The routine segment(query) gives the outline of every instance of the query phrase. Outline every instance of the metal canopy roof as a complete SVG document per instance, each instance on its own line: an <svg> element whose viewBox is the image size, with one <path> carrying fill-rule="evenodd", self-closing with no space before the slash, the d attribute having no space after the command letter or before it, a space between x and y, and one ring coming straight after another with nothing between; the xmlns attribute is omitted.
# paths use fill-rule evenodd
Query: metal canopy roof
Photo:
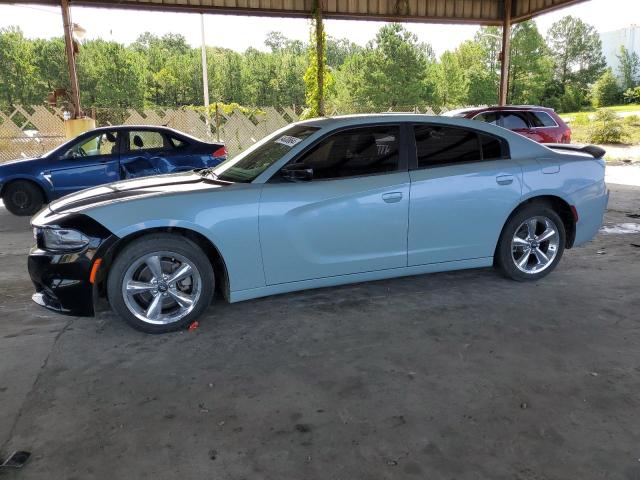
<svg viewBox="0 0 640 480"><path fill-rule="evenodd" d="M327 19L344 19L425 22L438 23L466 23L486 25L503 25L506 0L323 0L322 5L323 17ZM265 16L298 17L309 17L313 7L313 0L70 0L70 5L184 11L207 13ZM511 0L511 22L518 22L552 10L580 2L586 0ZM19 3L31 3L60 5L60 0L26 0ZM17 3L16 1L0 0L0 3Z"/></svg>

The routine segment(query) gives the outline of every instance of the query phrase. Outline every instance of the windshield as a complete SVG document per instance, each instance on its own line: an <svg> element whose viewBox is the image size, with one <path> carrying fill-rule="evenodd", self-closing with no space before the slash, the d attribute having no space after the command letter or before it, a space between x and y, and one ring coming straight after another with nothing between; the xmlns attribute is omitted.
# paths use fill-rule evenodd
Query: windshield
<svg viewBox="0 0 640 480"><path fill-rule="evenodd" d="M292 148L318 130L318 128L304 125L296 125L268 137L234 158L223 163L212 172L218 180L233 182L250 183L269 167L276 162Z"/></svg>

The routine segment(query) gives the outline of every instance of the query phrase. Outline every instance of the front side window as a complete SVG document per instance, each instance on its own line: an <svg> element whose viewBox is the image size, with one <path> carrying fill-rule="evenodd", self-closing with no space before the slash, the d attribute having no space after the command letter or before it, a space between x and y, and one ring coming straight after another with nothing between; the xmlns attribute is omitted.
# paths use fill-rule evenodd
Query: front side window
<svg viewBox="0 0 640 480"><path fill-rule="evenodd" d="M116 153L117 139L115 132L102 132L100 133L81 140L68 149L63 156L72 158L105 155Z"/></svg>
<svg viewBox="0 0 640 480"><path fill-rule="evenodd" d="M378 126L350 129L336 133L321 141L310 150L292 163L298 168L312 169L313 173L313 179L332 179L375 174L397 171L399 162L399 129L397 125L389 126Z"/></svg>
<svg viewBox="0 0 640 480"><path fill-rule="evenodd" d="M129 131L129 150L133 152L145 150L164 149L170 149L171 147L165 139L165 137L160 133L156 131Z"/></svg>
<svg viewBox="0 0 640 480"><path fill-rule="evenodd" d="M268 137L235 157L223 163L213 171L216 178L224 181L250 183L269 167L278 161L296 145L317 131L319 128L303 125L296 125L280 133Z"/></svg>

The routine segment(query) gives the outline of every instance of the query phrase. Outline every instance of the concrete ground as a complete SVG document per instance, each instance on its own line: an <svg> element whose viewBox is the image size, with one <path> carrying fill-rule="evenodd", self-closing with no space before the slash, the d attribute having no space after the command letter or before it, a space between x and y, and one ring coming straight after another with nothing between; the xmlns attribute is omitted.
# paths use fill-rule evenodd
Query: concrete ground
<svg viewBox="0 0 640 480"><path fill-rule="evenodd" d="M31 451L33 456L22 471L0 473L0 479L347 479L490 479L494 480L611 479L640 479L640 247L640 234L602 234L585 247L567 251L556 272L537 284L518 284L502 278L490 269L436 274L283 295L231 305L217 302L195 331L151 337L132 330L108 311L95 318L62 317L32 305L25 255L31 240L27 220L10 216L2 208L0 218L0 447L3 455L17 448ZM640 186L613 185L607 224L640 222L626 214L640 214Z"/></svg>

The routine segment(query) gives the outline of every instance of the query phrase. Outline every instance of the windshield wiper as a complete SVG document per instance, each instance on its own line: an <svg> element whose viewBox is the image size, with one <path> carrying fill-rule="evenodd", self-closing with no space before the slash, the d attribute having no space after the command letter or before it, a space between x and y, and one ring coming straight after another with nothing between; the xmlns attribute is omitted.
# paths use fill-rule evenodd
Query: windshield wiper
<svg viewBox="0 0 640 480"><path fill-rule="evenodd" d="M203 177L211 177L211 179L216 180L218 179L218 176L212 171L215 170L211 167L207 168L205 168L197 170L197 174Z"/></svg>

